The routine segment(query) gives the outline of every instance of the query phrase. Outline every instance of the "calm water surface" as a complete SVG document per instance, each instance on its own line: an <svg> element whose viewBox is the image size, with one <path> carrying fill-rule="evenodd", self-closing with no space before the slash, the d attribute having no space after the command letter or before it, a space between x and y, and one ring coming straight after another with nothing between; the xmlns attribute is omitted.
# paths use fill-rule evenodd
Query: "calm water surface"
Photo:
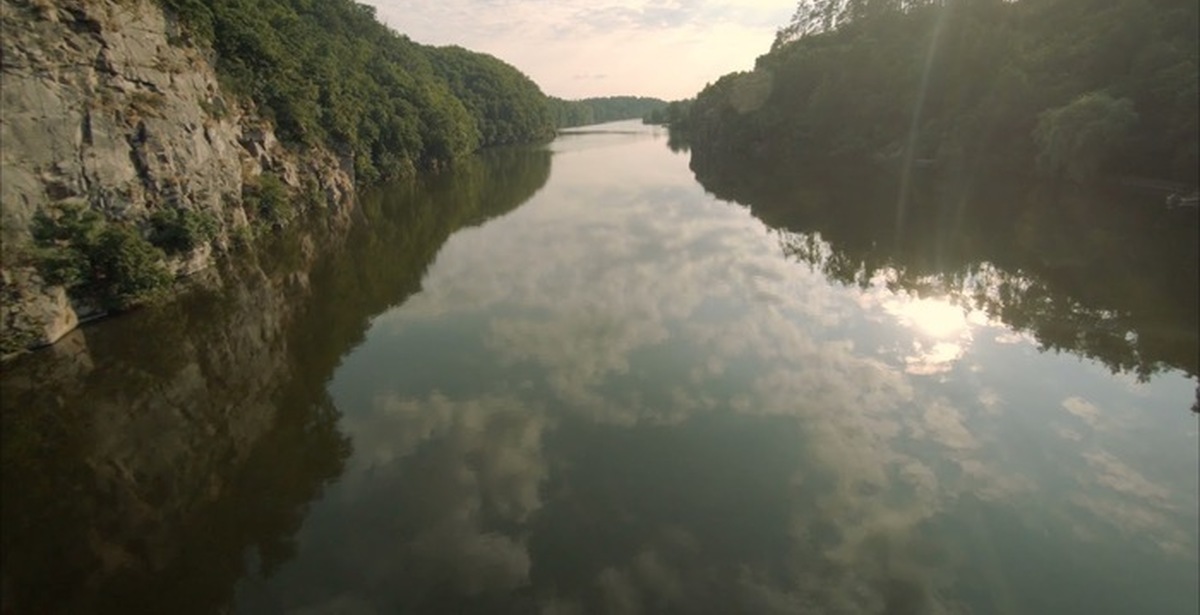
<svg viewBox="0 0 1200 615"><path fill-rule="evenodd" d="M1198 459L1196 400L1195 218L1146 209L1105 218L1077 203L1047 213L1030 194L986 193L1012 208L976 215L954 191L918 192L897 219L894 193L849 182L749 182L739 173L696 168L657 131L623 122L614 131L564 135L544 150L497 151L446 175L368 195L349 223L297 230L203 281L187 300L85 328L57 347L4 367L3 593L7 612L488 613L1195 613L1198 608ZM1122 237L1140 224L1155 234L1141 245ZM1070 211L1100 222L1072 227Z"/></svg>

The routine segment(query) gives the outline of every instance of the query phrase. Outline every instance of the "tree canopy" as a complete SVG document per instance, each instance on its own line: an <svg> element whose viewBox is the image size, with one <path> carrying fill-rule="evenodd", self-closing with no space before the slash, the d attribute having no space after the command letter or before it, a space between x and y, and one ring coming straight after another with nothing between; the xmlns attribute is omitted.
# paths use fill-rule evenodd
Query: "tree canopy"
<svg viewBox="0 0 1200 615"><path fill-rule="evenodd" d="M1063 175L1078 180L1107 175L1134 175L1194 183L1198 176L1198 52L1197 3L1192 0L1118 0L1099 4L1091 0L1021 0L1013 3L988 0L802 0L791 22L780 29L771 51L758 59L754 72L729 74L704 88L688 113L693 151L699 155L803 156L811 160L836 158L879 161L928 159L948 168L967 169L989 168Z"/></svg>
<svg viewBox="0 0 1200 615"><path fill-rule="evenodd" d="M551 97L549 103L556 128L564 128L596 124L621 120L642 118L667 106L667 102L656 98L629 96L613 96L573 100L567 100Z"/></svg>
<svg viewBox="0 0 1200 615"><path fill-rule="evenodd" d="M515 68L493 57L459 48L435 48L418 44L375 20L374 8L349 0L159 0L183 23L183 36L215 50L218 71L228 91L253 101L261 114L273 121L282 140L295 144L323 144L353 154L357 176L366 182L409 174L418 168L435 167L484 146L536 141L550 137L553 130L547 100L536 84Z"/></svg>
<svg viewBox="0 0 1200 615"><path fill-rule="evenodd" d="M687 124L693 99L685 99L670 102L664 107L652 110L642 118L645 124L666 125L682 130L687 130Z"/></svg>

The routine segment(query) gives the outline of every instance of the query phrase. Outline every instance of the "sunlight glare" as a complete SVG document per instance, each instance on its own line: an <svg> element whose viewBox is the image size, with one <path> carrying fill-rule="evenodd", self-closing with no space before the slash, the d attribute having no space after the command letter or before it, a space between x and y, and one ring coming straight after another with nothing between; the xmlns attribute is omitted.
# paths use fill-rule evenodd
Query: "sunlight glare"
<svg viewBox="0 0 1200 615"><path fill-rule="evenodd" d="M967 330L970 324L966 315L961 307L955 305L944 299L913 299L906 301L898 298L887 305L887 310L897 317L902 324L912 327L925 334L940 339L956 337Z"/></svg>

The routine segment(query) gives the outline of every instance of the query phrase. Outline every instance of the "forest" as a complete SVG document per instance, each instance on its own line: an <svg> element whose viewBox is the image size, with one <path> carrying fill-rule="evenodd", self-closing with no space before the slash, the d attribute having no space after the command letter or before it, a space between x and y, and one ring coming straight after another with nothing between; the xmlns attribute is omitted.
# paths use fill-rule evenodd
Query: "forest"
<svg viewBox="0 0 1200 615"><path fill-rule="evenodd" d="M1085 183L1104 178L1143 178L1195 186L1198 178L1198 4L1193 0L1021 0L1013 3L996 0L802 0L789 24L779 30L771 50L759 58L753 71L728 74L705 87L674 125L686 126L694 156L738 156L796 160L802 164L865 163L934 167L956 173L1013 172Z"/></svg>
<svg viewBox="0 0 1200 615"><path fill-rule="evenodd" d="M652 113L658 112L667 106L667 102L656 98L629 96L611 96L574 100L565 100L551 96L549 104L556 128L567 128L622 120L643 118Z"/></svg>
<svg viewBox="0 0 1200 615"><path fill-rule="evenodd" d="M419 44L376 21L374 8L348 0L158 0L181 21L184 38L202 46L212 46L227 91L255 102L260 113L273 122L283 140L300 145L319 143L353 153L357 177L368 183L408 175L419 169L433 168L483 147L543 141L553 137L554 129L643 117L666 107L667 102L650 97L614 96L569 100L546 96L536 84L517 69L492 56L456 47L432 47Z"/></svg>
<svg viewBox="0 0 1200 615"><path fill-rule="evenodd" d="M686 100L671 101L664 106L653 110L643 116L643 122L647 124L671 126L680 131L686 131L688 127L688 120L693 99L684 99Z"/></svg>
<svg viewBox="0 0 1200 615"><path fill-rule="evenodd" d="M539 87L519 70L494 57L456 47L437 48L418 44L376 20L374 8L349 0L159 0L180 22L182 39L215 50L218 71L226 91L254 102L260 114L274 123L281 139L293 145L322 144L353 155L358 179L367 183L409 175L420 169L436 168L482 147L545 140L554 135L550 107Z"/></svg>

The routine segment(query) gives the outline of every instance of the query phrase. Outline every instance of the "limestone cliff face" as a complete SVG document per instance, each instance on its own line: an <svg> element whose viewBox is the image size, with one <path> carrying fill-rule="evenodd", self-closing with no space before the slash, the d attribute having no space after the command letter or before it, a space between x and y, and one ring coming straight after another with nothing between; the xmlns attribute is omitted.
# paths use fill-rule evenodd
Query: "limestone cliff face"
<svg viewBox="0 0 1200 615"><path fill-rule="evenodd" d="M88 309L61 289L45 285L29 262L30 229L35 213L59 203L82 203L111 220L135 224L162 208L180 208L210 214L220 228L214 241L166 263L179 277L203 268L230 246L231 239L255 215L243 207L243 187L257 175L270 171L296 191L320 195L316 206L340 209L353 193L352 162L320 148L297 154L280 146L269 124L256 116L253 109L223 93L207 52L181 43L176 22L157 5L148 0L0 0L0 183L0 236L3 240L0 286L0 341L6 350L50 344L74 328Z"/></svg>

